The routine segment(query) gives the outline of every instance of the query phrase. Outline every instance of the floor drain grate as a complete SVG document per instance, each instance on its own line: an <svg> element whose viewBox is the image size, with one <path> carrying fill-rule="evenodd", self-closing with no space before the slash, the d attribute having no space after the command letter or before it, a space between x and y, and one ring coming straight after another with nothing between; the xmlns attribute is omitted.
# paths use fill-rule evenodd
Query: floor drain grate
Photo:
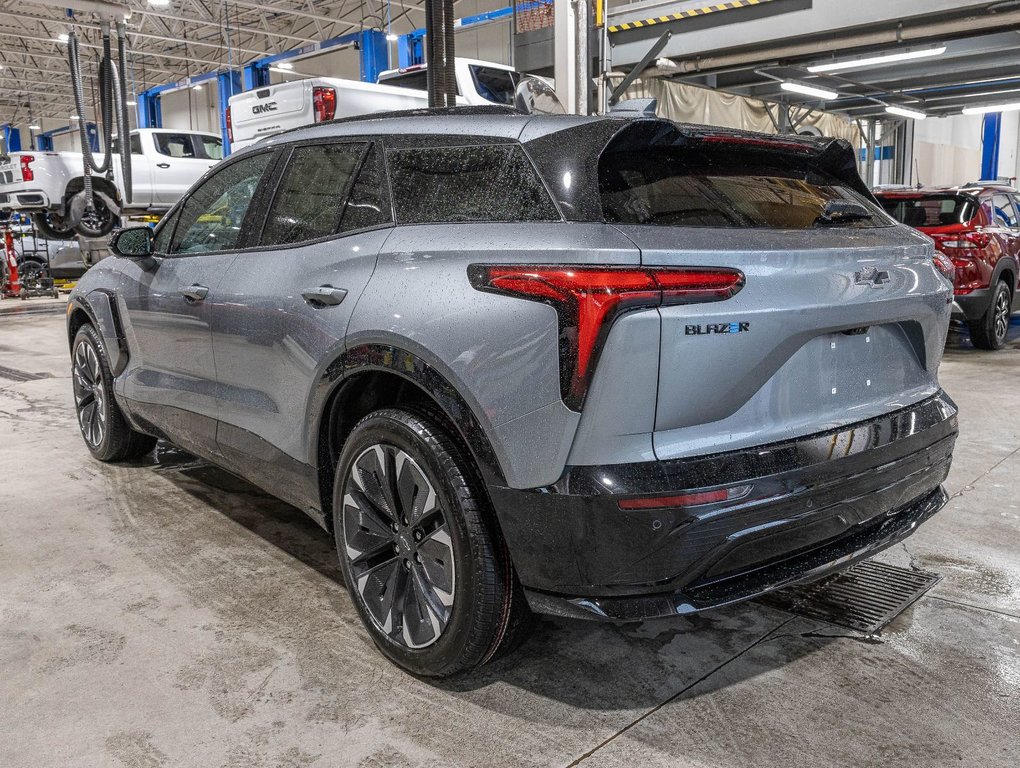
<svg viewBox="0 0 1020 768"><path fill-rule="evenodd" d="M52 375L47 373L42 374L23 371L16 369L0 366L0 378L5 378L11 380L23 382L39 380L48 378L52 378Z"/></svg>
<svg viewBox="0 0 1020 768"><path fill-rule="evenodd" d="M870 561L860 563L833 577L820 582L776 591L762 602L802 617L820 620L839 626L871 634L878 632L943 578L937 574Z"/></svg>

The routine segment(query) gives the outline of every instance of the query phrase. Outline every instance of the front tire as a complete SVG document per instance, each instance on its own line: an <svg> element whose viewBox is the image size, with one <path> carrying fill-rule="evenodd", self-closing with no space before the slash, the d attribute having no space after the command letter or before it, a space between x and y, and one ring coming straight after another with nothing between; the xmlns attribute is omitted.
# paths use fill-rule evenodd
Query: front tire
<svg viewBox="0 0 1020 768"><path fill-rule="evenodd" d="M989 306L984 314L977 320L969 323L972 341L977 348L988 350L998 350L1005 346L1008 334L1009 323L1011 314L1012 294L1010 288L1005 281L1000 280L996 283Z"/></svg>
<svg viewBox="0 0 1020 768"><path fill-rule="evenodd" d="M120 461L141 456L155 448L156 438L134 431L128 424L113 396L113 380L101 337L92 325L86 323L78 331L72 345L72 378L76 413L83 438L89 450L96 459L106 462Z"/></svg>
<svg viewBox="0 0 1020 768"><path fill-rule="evenodd" d="M446 677L467 671L506 651L524 639L519 630L529 612L475 467L468 454L432 416L387 408L373 413L357 424L343 447L336 473L333 503L334 535L346 584L360 617L379 649L393 662L417 676Z"/></svg>

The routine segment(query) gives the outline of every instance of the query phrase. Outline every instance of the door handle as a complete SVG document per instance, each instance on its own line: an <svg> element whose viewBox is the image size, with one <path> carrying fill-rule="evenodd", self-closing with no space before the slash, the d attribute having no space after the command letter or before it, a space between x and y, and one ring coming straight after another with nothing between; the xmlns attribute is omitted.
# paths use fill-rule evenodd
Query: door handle
<svg viewBox="0 0 1020 768"><path fill-rule="evenodd" d="M193 303L201 301L205 299L209 291L208 287L196 284L194 284L186 288L179 289L179 293L188 301Z"/></svg>
<svg viewBox="0 0 1020 768"><path fill-rule="evenodd" d="M347 294L347 290L340 288L335 288L329 285L325 285L303 291L301 295L306 302L313 306L321 307L338 305L343 301Z"/></svg>
<svg viewBox="0 0 1020 768"><path fill-rule="evenodd" d="M165 169L170 168L170 164L169 163L161 162L162 163L158 163L155 165L159 168Z"/></svg>

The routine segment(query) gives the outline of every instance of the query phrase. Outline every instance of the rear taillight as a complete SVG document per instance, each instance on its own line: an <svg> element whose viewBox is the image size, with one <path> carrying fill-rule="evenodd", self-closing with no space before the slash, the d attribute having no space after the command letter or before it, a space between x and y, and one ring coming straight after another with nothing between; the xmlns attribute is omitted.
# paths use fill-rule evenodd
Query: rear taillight
<svg viewBox="0 0 1020 768"><path fill-rule="evenodd" d="M476 289L550 304L558 311L560 332L561 391L565 404L580 411L599 354L614 319L624 312L640 308L652 308L663 305L717 301L730 298L744 286L744 275L738 270L719 268L650 268L543 265L471 265L468 269L469 280Z"/></svg>
<svg viewBox="0 0 1020 768"><path fill-rule="evenodd" d="M225 114L225 119L228 141L232 144L234 139L233 138L232 121L231 108L227 107Z"/></svg>
<svg viewBox="0 0 1020 768"><path fill-rule="evenodd" d="M981 249L987 247L991 241L991 236L983 232L968 232L952 235L938 236L935 238L937 247L947 249Z"/></svg>
<svg viewBox="0 0 1020 768"><path fill-rule="evenodd" d="M956 266L953 260L939 251L934 251L933 260L936 267L945 277L951 281L955 280L956 270Z"/></svg>
<svg viewBox="0 0 1020 768"><path fill-rule="evenodd" d="M21 176L23 181L34 181L34 172L31 168L31 164L36 158L32 155L21 155L20 158Z"/></svg>
<svg viewBox="0 0 1020 768"><path fill-rule="evenodd" d="M314 119L315 122L322 122L334 119L336 111L336 91L334 88L322 86L314 86L312 94L313 101Z"/></svg>

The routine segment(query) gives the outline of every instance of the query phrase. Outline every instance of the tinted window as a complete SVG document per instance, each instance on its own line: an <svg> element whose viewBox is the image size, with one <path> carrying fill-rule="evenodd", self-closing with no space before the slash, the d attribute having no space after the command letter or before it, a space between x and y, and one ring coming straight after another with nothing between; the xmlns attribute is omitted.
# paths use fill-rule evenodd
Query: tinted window
<svg viewBox="0 0 1020 768"><path fill-rule="evenodd" d="M377 145L373 145L364 160L348 199L342 218L341 232L349 232L390 223L391 217L382 162L382 154Z"/></svg>
<svg viewBox="0 0 1020 768"><path fill-rule="evenodd" d="M297 243L333 234L338 231L350 182L357 170L365 151L365 144L334 144L332 145L302 146L294 149L286 171L278 189L263 231L261 245Z"/></svg>
<svg viewBox="0 0 1020 768"><path fill-rule="evenodd" d="M236 246L244 219L261 177L271 158L271 153L264 152L230 164L215 173L196 189L186 200L182 208L173 239L172 253L195 253L228 250Z"/></svg>
<svg viewBox="0 0 1020 768"><path fill-rule="evenodd" d="M159 229L154 238L153 249L153 253L168 253L175 225L179 218L181 209L179 208L169 216L164 218L160 225Z"/></svg>
<svg viewBox="0 0 1020 768"><path fill-rule="evenodd" d="M158 132L153 135L157 151L164 155L176 158L203 159L223 159L222 140L216 137L185 133Z"/></svg>
<svg viewBox="0 0 1020 768"><path fill-rule="evenodd" d="M991 199L991 203L996 223L1006 227L1017 228L1017 219L1013 204L1009 196L1004 194L996 194Z"/></svg>
<svg viewBox="0 0 1020 768"><path fill-rule="evenodd" d="M140 137L138 134L131 134L129 141L132 155L141 155L142 153ZM119 138L113 138L111 141L111 150L113 154L120 154L121 150L121 147Z"/></svg>
<svg viewBox="0 0 1020 768"><path fill-rule="evenodd" d="M381 81L382 84L423 91L427 90L427 73L425 69L410 72L398 74L388 77Z"/></svg>
<svg viewBox="0 0 1020 768"><path fill-rule="evenodd" d="M472 65L470 69L478 93L487 100L498 104L514 105L515 90L519 80L519 73L496 68Z"/></svg>
<svg viewBox="0 0 1020 768"><path fill-rule="evenodd" d="M904 198L896 196L880 197L880 203L888 214L897 220L912 227L935 227L966 223L976 215L978 206L975 200L968 196L956 194L927 194Z"/></svg>
<svg viewBox="0 0 1020 768"><path fill-rule="evenodd" d="M805 159L781 158L767 152L751 152L729 147L693 150L682 147L646 147L605 151L599 162L599 188L606 221L633 224L704 227L799 229L831 225L832 203L844 205L851 203L871 217L840 219L839 226L865 227L884 226L889 223L877 206L836 179L815 168Z"/></svg>
<svg viewBox="0 0 1020 768"><path fill-rule="evenodd" d="M388 152L395 213L398 223L478 221L544 221L559 220L559 216L538 176L520 145L498 145L399 150Z"/></svg>

